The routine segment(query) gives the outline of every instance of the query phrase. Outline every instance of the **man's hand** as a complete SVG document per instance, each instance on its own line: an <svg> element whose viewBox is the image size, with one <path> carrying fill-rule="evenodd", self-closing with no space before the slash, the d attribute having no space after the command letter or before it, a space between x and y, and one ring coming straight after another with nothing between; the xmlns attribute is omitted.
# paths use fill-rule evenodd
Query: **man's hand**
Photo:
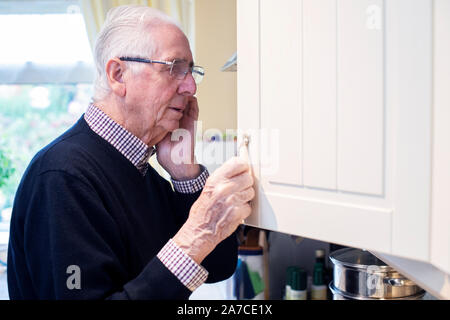
<svg viewBox="0 0 450 320"><path fill-rule="evenodd" d="M191 208L189 216L184 225L174 237L173 241L185 251L195 261L199 263L223 240L232 234L243 220L249 216L251 212L251 208L249 201L253 199L255 192L253 186L253 178L250 172L250 167L247 160L239 157L233 157L216 170L208 179L204 188L200 196Z"/></svg>
<svg viewBox="0 0 450 320"><path fill-rule="evenodd" d="M172 132L169 132L157 145L157 159L159 163L170 175L175 180L187 180L195 178L200 174L200 165L195 163L194 149L195 147L195 121L197 121L199 113L198 103L196 97L191 96L189 99L180 122L179 128L185 130L179 131L182 136L175 141L171 141Z"/></svg>

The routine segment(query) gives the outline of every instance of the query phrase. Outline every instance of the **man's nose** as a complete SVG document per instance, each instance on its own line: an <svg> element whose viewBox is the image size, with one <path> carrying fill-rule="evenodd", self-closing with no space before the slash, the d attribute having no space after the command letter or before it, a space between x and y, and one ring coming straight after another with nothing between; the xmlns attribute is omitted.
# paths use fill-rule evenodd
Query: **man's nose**
<svg viewBox="0 0 450 320"><path fill-rule="evenodd" d="M189 72L180 84L178 91L179 94L184 95L193 96L196 92L197 87L194 79L192 73Z"/></svg>

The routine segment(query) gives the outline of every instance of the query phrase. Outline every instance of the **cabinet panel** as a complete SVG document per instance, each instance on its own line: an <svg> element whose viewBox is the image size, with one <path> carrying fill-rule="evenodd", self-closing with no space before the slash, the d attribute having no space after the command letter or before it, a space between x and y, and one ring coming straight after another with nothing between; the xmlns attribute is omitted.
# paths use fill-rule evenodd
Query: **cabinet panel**
<svg viewBox="0 0 450 320"><path fill-rule="evenodd" d="M432 201L431 250L431 260L436 266L450 274L450 199L449 195L450 185L450 94L449 86L450 82L450 1L446 0L438 0L434 2L433 14L434 12L434 42L433 46L434 52L433 58L434 66L434 74L433 81L434 85L433 94L433 123L434 127L433 134L432 157L433 161L432 166L432 188L433 192ZM450 299L450 288L447 299Z"/></svg>
<svg viewBox="0 0 450 320"><path fill-rule="evenodd" d="M300 74L301 66L301 8L301 2L296 0L269 0L260 2L260 45L261 125L262 129L275 130L279 138L276 145L271 147L271 154L276 156L278 152L283 156L278 158L278 170L271 175L271 181L295 184L301 184L302 179L301 174L302 129L300 125L302 121L301 104L301 78ZM273 17L283 17L283 19L276 19L276 24ZM269 144L267 140L261 143ZM266 158L266 154L260 158Z"/></svg>
<svg viewBox="0 0 450 320"><path fill-rule="evenodd" d="M388 106L394 116L395 126L392 135L395 139L395 147L394 172L393 180L395 185L393 189L395 210L393 217L393 226L392 253L399 256L417 258L425 261L429 259L430 236L429 232L431 203L431 146L432 82L432 0L398 0L386 2L387 11L386 24L390 26L389 30L386 34L386 42L388 46L386 70L387 74Z"/></svg>
<svg viewBox="0 0 450 320"><path fill-rule="evenodd" d="M237 121L238 127L238 147L242 142L242 138L244 134L251 135L260 128L260 63L259 32L260 18L259 0L239 0L236 7L237 23L237 45L238 65L239 69L237 73L237 94L238 108L237 113L238 117ZM249 148L249 153L252 170L258 185L260 179L259 142L257 138L253 137ZM256 193L252 208L254 212L245 222L252 225L259 225L260 212L259 201L259 192Z"/></svg>
<svg viewBox="0 0 450 320"><path fill-rule="evenodd" d="M255 166L258 190L254 208L256 213L246 222L263 228L305 236L321 240L390 252L392 208L390 195L373 197L382 193L385 172L373 173L375 167L382 161L383 153L373 148L379 136L383 137L383 119L374 115L382 114L383 104L377 103L362 107L364 112L354 110L362 99L360 92L355 103L349 96L340 99L349 105L341 109L339 103L339 81L347 82L358 90L365 90L366 94L377 95L380 85L375 88L375 93L370 91L373 80L368 76L360 76L356 81L351 77L358 72L338 68L354 68L346 58L338 59L338 2L330 0L287 0L281 1L265 0L254 3L254 10L249 15L259 12L258 37L253 32L251 42L259 40L259 50L257 54L253 51L253 61L259 62L259 74L246 72L250 67L238 68L238 79L245 79L245 86L240 86L238 92L251 87L249 83L260 83L259 112L250 117L261 119L257 129L273 129L279 131L278 144L273 148L269 148L272 154L278 154L278 171L274 173L263 172L261 163L266 156L262 149L268 142L263 131L251 138L250 150L257 154L261 162ZM381 64L379 52L383 49L379 35L372 44L378 50L376 55L364 47L359 48L360 64L369 63ZM350 6L343 6L341 15L346 19L346 15L358 14L358 23L367 19L366 7L359 6L356 14ZM340 36L345 38L344 45L354 37L361 38L368 37L354 32L355 22L350 21ZM238 38L238 56L244 56L245 61L250 61L245 38ZM357 172L347 169L355 166L355 161L364 173L361 183L348 186ZM250 101L248 97L238 101L239 113L250 107L242 103ZM360 146L354 146L355 141L371 144L362 151ZM379 159L365 159L367 148ZM339 160L350 163L341 167L340 177L338 172ZM367 124L367 108L374 123ZM344 136L345 129L352 133L349 137ZM382 81L383 68L377 74ZM250 8L247 2L239 7ZM348 94L341 85L342 95ZM355 54L349 51L350 56L355 59ZM243 118L250 118L248 111Z"/></svg>
<svg viewBox="0 0 450 320"><path fill-rule="evenodd" d="M347 191L377 195L383 195L383 134L384 130L383 111L383 50L382 1L366 0L338 0L337 5L337 75L338 119L337 128L338 153L337 157L338 169L338 189Z"/></svg>
<svg viewBox="0 0 450 320"><path fill-rule="evenodd" d="M359 206L351 203L331 201L309 197L298 197L274 192L260 194L261 208L265 212L260 218L260 225L270 229L291 234L295 234L314 239L363 248L376 248L380 251L389 252L391 248L391 231L390 227L391 213L389 209L376 208L368 206Z"/></svg>
<svg viewBox="0 0 450 320"><path fill-rule="evenodd" d="M303 129L303 173L305 186L336 190L337 186L337 179L336 152L337 148L336 133L337 126L336 101L336 0L304 0L303 5Z"/></svg>

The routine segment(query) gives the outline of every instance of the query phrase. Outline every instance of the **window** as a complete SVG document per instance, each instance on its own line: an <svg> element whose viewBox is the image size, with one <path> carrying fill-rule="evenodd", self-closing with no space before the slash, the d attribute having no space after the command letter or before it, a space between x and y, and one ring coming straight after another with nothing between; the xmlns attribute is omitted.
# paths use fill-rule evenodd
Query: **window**
<svg viewBox="0 0 450 320"><path fill-rule="evenodd" d="M82 14L80 12L80 7L74 1L6 1L0 3L0 30L10 30L0 34L0 40L4 45L0 51L0 83L4 84L41 83L90 83L93 79L93 61ZM60 7L54 6L60 2ZM45 14L46 10L52 11Z"/></svg>
<svg viewBox="0 0 450 320"><path fill-rule="evenodd" d="M25 169L36 152L74 124L86 109L92 95L93 61L82 14L76 1L58 1L0 1L0 30L9 30L0 34L0 40L3 45L0 51L0 163L2 167L0 173L0 274L6 262L6 251L9 235L9 224L15 192ZM12 175L7 179L2 179L2 175L7 169L14 169Z"/></svg>

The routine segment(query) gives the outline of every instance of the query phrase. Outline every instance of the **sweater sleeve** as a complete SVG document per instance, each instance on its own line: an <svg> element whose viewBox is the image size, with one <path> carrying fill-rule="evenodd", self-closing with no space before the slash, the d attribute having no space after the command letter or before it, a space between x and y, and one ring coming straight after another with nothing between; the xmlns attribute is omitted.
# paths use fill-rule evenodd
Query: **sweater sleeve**
<svg viewBox="0 0 450 320"><path fill-rule="evenodd" d="M37 177L35 190L27 207L28 212L24 232L24 248L29 269L34 271L31 276L35 294L42 299L187 299L191 293L161 262L156 256L152 258L139 275L133 279L129 279L126 266L126 252L117 222L106 210L100 198L93 188L78 178L62 171L49 171Z"/></svg>
<svg viewBox="0 0 450 320"><path fill-rule="evenodd" d="M208 278L206 279L206 283L212 283L221 281L227 279L232 276L236 268L238 255L238 247L237 234L235 231L227 238L217 245L215 249L205 258L201 264L208 272ZM179 223L179 229L187 219L192 205L199 197L204 186L196 192L192 193L183 193L176 191L173 192L173 201L172 201Z"/></svg>

